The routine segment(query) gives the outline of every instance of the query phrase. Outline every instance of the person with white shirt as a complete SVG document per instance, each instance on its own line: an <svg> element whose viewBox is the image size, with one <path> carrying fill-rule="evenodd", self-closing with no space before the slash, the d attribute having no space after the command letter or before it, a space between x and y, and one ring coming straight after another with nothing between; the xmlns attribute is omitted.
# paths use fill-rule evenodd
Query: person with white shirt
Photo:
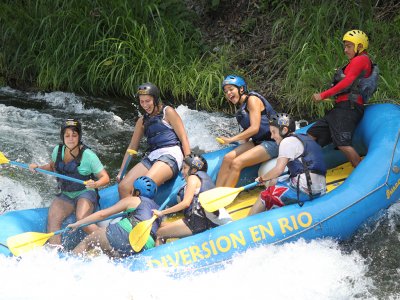
<svg viewBox="0 0 400 300"><path fill-rule="evenodd" d="M138 87L137 95L139 99L140 106L144 111L144 115L140 117L136 123L134 132L131 139L128 149L138 150L141 138L145 136L147 140L148 149L145 157L128 172L125 177L121 180L121 173L128 158L129 154L125 154L117 180L119 184L118 188L120 199L124 198L131 195L133 182L140 176L146 176L150 178L159 186L168 180L176 176L181 168L184 157L190 155L190 148L188 138L182 121L175 109L169 106L164 106L161 102L159 89L153 84L149 82L143 84Z"/></svg>
<svg viewBox="0 0 400 300"><path fill-rule="evenodd" d="M270 128L272 138L276 141L279 146L279 151L276 166L266 173L255 180L261 183L265 183L269 186L261 194L251 209L249 215L252 215L275 207L279 207L293 203L298 203L302 206L305 201L309 201L326 193L326 166L323 157L322 149L310 136L303 134L294 134L295 128L295 121L290 115L283 113L279 113L270 117ZM283 181L277 181L282 174L287 166L289 173L289 177Z"/></svg>

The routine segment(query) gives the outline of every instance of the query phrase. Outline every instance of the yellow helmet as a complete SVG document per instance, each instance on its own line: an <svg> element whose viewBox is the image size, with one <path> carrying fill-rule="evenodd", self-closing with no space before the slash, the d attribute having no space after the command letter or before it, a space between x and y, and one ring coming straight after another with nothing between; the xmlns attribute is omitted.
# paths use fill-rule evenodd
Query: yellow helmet
<svg viewBox="0 0 400 300"><path fill-rule="evenodd" d="M343 41L348 41L354 43L357 52L357 48L358 44L362 44L362 48L358 51L361 52L367 49L368 49L369 42L368 37L363 31L359 30L351 30L347 32L346 32L344 36L343 37Z"/></svg>

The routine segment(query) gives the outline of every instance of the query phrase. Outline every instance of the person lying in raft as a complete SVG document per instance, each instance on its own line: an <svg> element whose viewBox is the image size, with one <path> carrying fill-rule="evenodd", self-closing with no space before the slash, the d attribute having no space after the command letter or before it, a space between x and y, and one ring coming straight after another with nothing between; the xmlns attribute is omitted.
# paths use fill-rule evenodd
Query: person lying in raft
<svg viewBox="0 0 400 300"><path fill-rule="evenodd" d="M144 176L140 176L133 184L133 195L127 197L122 199L114 205L108 208L98 211L91 215L72 224L67 225L70 229L75 229L81 225L87 223L102 220L114 214L125 211L128 215L116 223L110 223L106 228L100 227L94 232L86 237L77 245L73 251L74 254L82 254L96 247L100 247L109 257L124 257L132 255L136 253L132 248L129 241L129 234L135 225L142 221L150 219L153 215L152 210L160 207L153 201L157 191L157 186L151 178ZM155 243L156 232L160 224L160 220L156 220L152 225L151 233L144 248L147 249L154 247Z"/></svg>
<svg viewBox="0 0 400 300"><path fill-rule="evenodd" d="M207 162L204 157L191 154L190 156L185 158L182 173L186 183L180 190L178 194L178 204L161 211L154 209L154 214L160 218L166 215L179 212L183 210L184 214L184 218L173 222L162 222L157 232L157 237L156 246L161 245L167 238L181 238L205 231L210 228L225 224L232 220L225 209L221 209L215 213L206 212L200 205L198 198L199 193L214 188L215 186L210 176L206 173L208 167Z"/></svg>
<svg viewBox="0 0 400 300"><path fill-rule="evenodd" d="M121 173L128 157L129 153L125 154L121 167L121 170L117 176L119 194L121 199L132 194L132 184L139 176L149 176L159 186L168 180L176 176L181 168L184 156L190 155L190 148L189 143L182 120L178 114L172 107L163 105L159 99L160 95L159 89L153 83L144 83L138 87L137 95L139 99L140 106L144 111L144 115L137 120L134 131L128 149L138 150L140 141L144 135L147 139L148 149L145 157L128 172L125 177L121 180Z"/></svg>
<svg viewBox="0 0 400 300"><path fill-rule="evenodd" d="M270 120L270 126L272 138L276 141L279 146L279 153L275 167L265 174L257 178L256 181L260 182L268 182L268 188L260 193L259 197L251 209L248 215L252 215L276 207L281 207L286 204L297 203L301 205L304 201L308 201L326 193L326 168L321 147L308 135L300 134L294 134L295 128L295 121L290 115L283 113L279 113L272 116ZM289 178L285 181L277 183L277 179L284 171L287 165L289 172Z"/></svg>
<svg viewBox="0 0 400 300"><path fill-rule="evenodd" d="M276 157L278 153L278 147L271 137L269 126L269 116L276 113L269 102L261 95L253 91L248 92L246 83L242 77L234 75L227 75L223 81L222 86L226 99L233 104L239 107L236 113L236 118L239 124L243 128L242 132L232 137L218 137L227 144L238 141L246 141L232 151L225 155L216 182L216 187L235 187L239 179L241 170L246 167L252 166Z"/></svg>
<svg viewBox="0 0 400 300"><path fill-rule="evenodd" d="M109 176L96 154L90 149L82 143L82 127L81 122L75 119L68 119L62 123L60 134L61 143L54 148L52 154L51 161L45 165L39 166L35 163L29 165L30 170L34 171L35 167L49 171L54 171L60 174L82 180L87 181L86 186L59 178L58 181L60 192L51 204L48 212L47 229L48 232L54 232L60 230L63 222L69 215L75 211L76 219L80 220L91 214L97 208L98 202L98 196L97 189L109 183ZM52 245L61 245L61 235L54 235L47 242ZM82 229L89 234L98 228L95 223Z"/></svg>

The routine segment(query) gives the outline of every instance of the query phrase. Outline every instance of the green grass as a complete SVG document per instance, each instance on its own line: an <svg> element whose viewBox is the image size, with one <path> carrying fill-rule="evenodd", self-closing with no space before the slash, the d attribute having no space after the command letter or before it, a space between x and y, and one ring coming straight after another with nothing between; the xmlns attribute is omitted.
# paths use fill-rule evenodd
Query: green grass
<svg viewBox="0 0 400 300"><path fill-rule="evenodd" d="M347 30L358 28L366 32L370 38L370 54L381 70L379 88L370 102L400 102L400 69L398 49L400 42L400 9L391 9L390 3L384 6L378 1L367 0L353 1L310 1L260 0L251 8L262 12L257 19L244 18L235 30L245 44L254 36L254 32L265 35L269 41L265 47L266 57L258 63L262 68L248 67L245 62L255 62L251 47L244 52L236 45L217 44L221 51L210 52L211 45L206 45L195 25L196 16L187 10L182 0L144 0L140 1L122 0L69 0L4 1L0 2L0 80L14 82L18 86L31 86L46 90L62 90L84 94L132 97L138 84L149 81L158 85L167 101L173 100L177 103L195 102L198 108L210 110L232 110L224 99L220 86L223 76L232 73L243 74L250 86L277 101L276 108L303 117L320 117L331 103L314 104L310 96L329 87L334 70L346 64L341 38ZM222 1L206 1L205 5L214 13L227 14L225 10L218 11ZM265 31L257 31L261 19L267 20ZM265 83L266 90L259 90L257 84Z"/></svg>
<svg viewBox="0 0 400 300"><path fill-rule="evenodd" d="M89 2L77 0L65 1L58 0L50 1L38 0L19 5L11 1L0 5L0 16L2 23L0 27L2 43L1 51L6 59L2 71L6 77L26 82L45 90L64 90L97 95L104 94L112 94L130 97L135 94L136 87L143 82L150 81L158 85L165 95L172 95L177 103L190 99L200 99L198 107L213 109L215 99L221 99L219 88L215 83L222 79L228 61L222 57L217 57L206 51L199 32L191 23L192 16L179 1L131 1L125 0L111 1L101 0Z"/></svg>
<svg viewBox="0 0 400 300"><path fill-rule="evenodd" d="M378 9L372 5L376 2L368 1L357 2L349 1L298 1L292 2L278 2L273 10L265 14L282 16L275 21L272 29L271 41L277 42L278 46L270 52L270 60L266 63L274 66L274 62L284 65L284 69L272 93L279 99L282 107L287 111L299 116L321 116L326 108L332 105L331 103L321 104L314 104L311 99L312 94L329 88L335 69L343 66L348 62L344 54L341 38L346 31L357 28L363 30L369 35L370 43L369 52L374 62L380 66L380 79L378 91L374 95L370 102L395 102L400 103L400 67L398 63L399 57L396 45L400 44L400 19L398 14L395 20L383 20L378 18Z"/></svg>

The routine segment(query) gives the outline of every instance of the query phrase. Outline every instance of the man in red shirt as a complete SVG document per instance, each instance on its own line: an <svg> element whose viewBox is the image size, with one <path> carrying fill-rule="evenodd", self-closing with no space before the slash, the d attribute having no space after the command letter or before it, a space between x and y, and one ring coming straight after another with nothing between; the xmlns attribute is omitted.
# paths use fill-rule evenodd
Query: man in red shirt
<svg viewBox="0 0 400 300"><path fill-rule="evenodd" d="M321 93L317 93L312 96L313 100L318 102L331 97L335 97L335 101L334 108L327 112L325 116L319 120L306 132L319 143L322 147L333 141L334 145L343 152L352 165L356 167L361 160L360 156L352 146L352 137L356 127L362 118L364 112L363 99L359 91L360 79L370 77L372 70L372 63L366 51L368 47L368 38L366 34L359 30L351 30L345 34L343 38L344 46L344 52L350 62L343 68L338 70L334 77L333 86L329 89Z"/></svg>

